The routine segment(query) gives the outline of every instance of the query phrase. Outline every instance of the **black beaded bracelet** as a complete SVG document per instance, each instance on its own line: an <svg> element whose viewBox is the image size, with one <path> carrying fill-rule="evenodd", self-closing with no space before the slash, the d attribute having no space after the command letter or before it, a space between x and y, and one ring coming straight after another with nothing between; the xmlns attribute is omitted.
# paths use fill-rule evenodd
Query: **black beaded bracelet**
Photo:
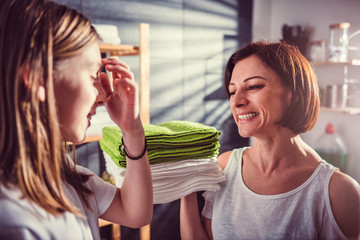
<svg viewBox="0 0 360 240"><path fill-rule="evenodd" d="M145 145L143 151L140 155L141 156L135 157L133 157L129 155L128 154L126 151L126 147L124 143L123 138L122 139L122 145L119 146L119 151L121 147L121 150L122 148L124 152L127 157L132 160L137 160L143 157L144 156L147 149L147 142L145 138Z"/></svg>

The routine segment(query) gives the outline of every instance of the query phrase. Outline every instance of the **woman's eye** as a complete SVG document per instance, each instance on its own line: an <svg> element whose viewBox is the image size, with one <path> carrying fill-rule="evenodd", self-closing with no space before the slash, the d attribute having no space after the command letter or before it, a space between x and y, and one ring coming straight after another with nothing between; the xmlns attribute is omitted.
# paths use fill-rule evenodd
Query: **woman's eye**
<svg viewBox="0 0 360 240"><path fill-rule="evenodd" d="M249 85L248 88L249 90L253 90L260 89L264 87L264 85L260 84L256 85Z"/></svg>
<svg viewBox="0 0 360 240"><path fill-rule="evenodd" d="M229 91L230 96L233 95L235 95L236 91Z"/></svg>

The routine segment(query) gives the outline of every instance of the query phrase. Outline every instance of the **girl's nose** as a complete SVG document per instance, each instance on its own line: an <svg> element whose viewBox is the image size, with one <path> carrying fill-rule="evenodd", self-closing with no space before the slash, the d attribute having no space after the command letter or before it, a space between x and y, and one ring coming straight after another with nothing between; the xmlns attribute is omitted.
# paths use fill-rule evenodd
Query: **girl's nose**
<svg viewBox="0 0 360 240"><path fill-rule="evenodd" d="M105 92L101 86L100 82L99 81L95 83L94 84L94 85L96 89L97 97L96 102L98 106L103 105L104 105L106 99L106 95Z"/></svg>

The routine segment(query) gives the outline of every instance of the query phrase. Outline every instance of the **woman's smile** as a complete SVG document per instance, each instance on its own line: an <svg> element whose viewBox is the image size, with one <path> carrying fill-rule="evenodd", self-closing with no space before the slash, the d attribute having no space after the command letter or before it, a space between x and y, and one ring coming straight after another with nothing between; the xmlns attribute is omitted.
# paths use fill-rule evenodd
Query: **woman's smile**
<svg viewBox="0 0 360 240"><path fill-rule="evenodd" d="M259 113L255 112L251 112L253 113L239 114L238 119L241 120L247 120L255 117L259 115Z"/></svg>

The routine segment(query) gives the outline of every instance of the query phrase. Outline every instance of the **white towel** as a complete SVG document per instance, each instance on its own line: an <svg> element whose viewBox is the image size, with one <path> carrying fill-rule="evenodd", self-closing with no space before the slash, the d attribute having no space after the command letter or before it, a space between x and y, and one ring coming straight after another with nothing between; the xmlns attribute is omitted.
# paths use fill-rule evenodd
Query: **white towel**
<svg viewBox="0 0 360 240"><path fill-rule="evenodd" d="M216 191L220 189L219 183L225 180L223 173L219 167L216 158L211 158L209 159L192 159L174 162L167 162L151 165L150 166L153 182L153 198L154 204L158 204L167 203L176 200L193 192L202 191ZM116 181L116 186L121 187L126 171L126 169L118 167L104 151L107 172L113 175Z"/></svg>
<svg viewBox="0 0 360 240"><path fill-rule="evenodd" d="M112 44L120 44L121 42L121 40L118 34L118 29L116 25L102 24L93 24L94 27L101 38L103 43Z"/></svg>

